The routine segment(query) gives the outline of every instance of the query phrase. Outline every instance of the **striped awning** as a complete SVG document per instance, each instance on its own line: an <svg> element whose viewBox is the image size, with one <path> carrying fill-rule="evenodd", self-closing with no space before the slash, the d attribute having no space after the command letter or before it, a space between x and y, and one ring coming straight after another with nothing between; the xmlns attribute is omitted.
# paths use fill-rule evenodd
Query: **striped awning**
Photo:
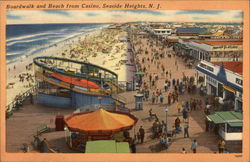
<svg viewBox="0 0 250 162"><path fill-rule="evenodd" d="M223 88L228 91L233 93L236 94L236 91L230 87L225 85L223 85Z"/></svg>

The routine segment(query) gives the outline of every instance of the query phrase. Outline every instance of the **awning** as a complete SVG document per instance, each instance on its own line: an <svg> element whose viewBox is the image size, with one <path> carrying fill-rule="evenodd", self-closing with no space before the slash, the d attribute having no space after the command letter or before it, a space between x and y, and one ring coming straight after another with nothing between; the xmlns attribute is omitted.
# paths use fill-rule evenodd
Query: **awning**
<svg viewBox="0 0 250 162"><path fill-rule="evenodd" d="M228 91L233 93L236 94L236 91L233 89L227 86L223 85L223 88Z"/></svg>
<svg viewBox="0 0 250 162"><path fill-rule="evenodd" d="M214 122L216 124L228 123L230 126L234 127L238 127L242 126L242 114L239 112L227 111L223 111L221 112L215 112L215 114L209 115L207 115L207 119L210 121Z"/></svg>
<svg viewBox="0 0 250 162"><path fill-rule="evenodd" d="M237 119L242 120L243 119L242 114L243 113L237 112L232 112L233 115L237 117Z"/></svg>
<svg viewBox="0 0 250 162"><path fill-rule="evenodd" d="M218 112L214 113L216 114L226 121L243 120L241 119L243 118L240 118L234 115L236 113L232 111L220 111L222 112Z"/></svg>
<svg viewBox="0 0 250 162"><path fill-rule="evenodd" d="M226 122L221 118L221 117L216 114L212 114L214 115L207 115L208 120L209 120L215 123L216 124L221 124Z"/></svg>
<svg viewBox="0 0 250 162"><path fill-rule="evenodd" d="M243 125L243 123L241 122L230 122L232 123L227 123L232 127L242 127Z"/></svg>

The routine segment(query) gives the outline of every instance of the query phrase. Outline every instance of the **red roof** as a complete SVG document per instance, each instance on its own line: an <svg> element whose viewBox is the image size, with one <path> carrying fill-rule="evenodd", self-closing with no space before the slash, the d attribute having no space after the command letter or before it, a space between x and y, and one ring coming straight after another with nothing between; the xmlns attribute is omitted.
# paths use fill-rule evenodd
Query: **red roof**
<svg viewBox="0 0 250 162"><path fill-rule="evenodd" d="M223 62L224 66L224 68L231 71L239 74L242 75L243 67L243 63L241 62ZM219 66L221 65L221 62L210 62L213 64Z"/></svg>
<svg viewBox="0 0 250 162"><path fill-rule="evenodd" d="M241 41L194 41L197 43L201 43L210 45L214 46L212 45L241 45L244 43Z"/></svg>
<svg viewBox="0 0 250 162"><path fill-rule="evenodd" d="M178 39L168 39L165 41L170 42L178 42Z"/></svg>

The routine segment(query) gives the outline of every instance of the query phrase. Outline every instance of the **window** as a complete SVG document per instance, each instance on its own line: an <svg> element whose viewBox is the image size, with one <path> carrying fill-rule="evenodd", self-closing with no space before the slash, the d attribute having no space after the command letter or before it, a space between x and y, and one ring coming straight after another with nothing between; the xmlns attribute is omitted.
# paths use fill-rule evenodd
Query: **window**
<svg viewBox="0 0 250 162"><path fill-rule="evenodd" d="M227 124L227 132L230 133L238 133L242 132L242 127L232 127L228 125L230 124Z"/></svg>

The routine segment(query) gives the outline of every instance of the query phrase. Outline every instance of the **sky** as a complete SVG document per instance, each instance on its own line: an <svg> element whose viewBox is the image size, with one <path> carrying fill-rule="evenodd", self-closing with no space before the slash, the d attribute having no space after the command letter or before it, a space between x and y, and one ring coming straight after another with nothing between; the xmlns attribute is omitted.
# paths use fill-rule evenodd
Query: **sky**
<svg viewBox="0 0 250 162"><path fill-rule="evenodd" d="M154 10L98 10L9 10L6 15L7 19L7 24L30 24L53 23L117 23L141 21L158 22L242 22L243 15L242 11L238 10L159 10L156 11Z"/></svg>

